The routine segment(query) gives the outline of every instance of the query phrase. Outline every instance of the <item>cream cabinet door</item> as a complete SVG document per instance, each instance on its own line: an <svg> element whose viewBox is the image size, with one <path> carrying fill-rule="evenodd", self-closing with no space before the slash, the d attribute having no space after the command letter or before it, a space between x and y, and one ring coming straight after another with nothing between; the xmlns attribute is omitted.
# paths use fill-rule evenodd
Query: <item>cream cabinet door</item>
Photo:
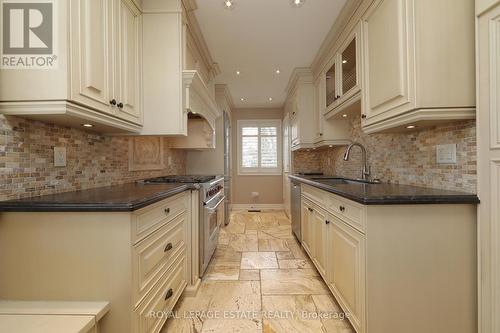
<svg viewBox="0 0 500 333"><path fill-rule="evenodd" d="M500 303L500 258L498 254L500 250L500 210L498 204L500 200L500 46L500 1L488 1L492 6L487 12L478 12L477 27L477 66L479 78L477 82L478 100L477 120L478 132L478 193L481 203L478 207L479 261L481 267L479 291L480 307L479 319L481 328L480 333L495 332L500 332L500 321L499 317ZM486 1L481 1L484 6Z"/></svg>
<svg viewBox="0 0 500 333"><path fill-rule="evenodd" d="M407 12L412 6L412 0L376 0L362 19L363 49L363 72L364 78L362 94L363 104L363 118L369 119L398 107L414 102L409 81L413 79L408 59L413 47L408 39L411 34Z"/></svg>
<svg viewBox="0 0 500 333"><path fill-rule="evenodd" d="M313 211L312 204L307 201L302 199L301 208L301 231L302 245L311 258L315 257L314 256L314 250L312 246L313 244L312 234L313 230L312 229Z"/></svg>
<svg viewBox="0 0 500 333"><path fill-rule="evenodd" d="M327 239L327 226L330 222L328 219L327 213L315 205L313 208L313 219L311 223L314 235L313 236L313 242L312 246L314 247L315 258L314 256L313 260L315 263L318 270L323 277L327 277L326 265L328 256L327 249L328 240Z"/></svg>
<svg viewBox="0 0 500 333"><path fill-rule="evenodd" d="M70 25L71 57L71 99L84 105L106 113L112 113L114 109L110 103L113 98L113 69L110 60L112 56L112 34L111 30L112 20L112 1L78 0L71 0L70 5L71 20Z"/></svg>
<svg viewBox="0 0 500 333"><path fill-rule="evenodd" d="M365 236L336 217L330 216L331 222L328 229L328 240L329 270L330 283L332 286L338 301L344 305L344 309L348 309L357 325L359 327L362 322L362 318L364 303L364 269Z"/></svg>
<svg viewBox="0 0 500 333"><path fill-rule="evenodd" d="M140 90L141 78L141 66L140 61L141 57L140 38L141 31L140 28L141 21L140 12L131 0L116 0L116 7L117 12L115 16L117 20L117 25L116 40L117 44L116 61L115 89L118 103L116 116L139 124L142 124L141 98Z"/></svg>

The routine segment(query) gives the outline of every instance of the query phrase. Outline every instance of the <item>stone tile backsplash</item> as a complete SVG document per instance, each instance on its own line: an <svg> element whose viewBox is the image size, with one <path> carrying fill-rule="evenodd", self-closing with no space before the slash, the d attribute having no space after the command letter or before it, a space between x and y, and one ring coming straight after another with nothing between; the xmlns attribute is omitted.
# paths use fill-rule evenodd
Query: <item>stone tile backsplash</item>
<svg viewBox="0 0 500 333"><path fill-rule="evenodd" d="M73 128L54 125L32 120L0 115L0 200L16 199L76 190L106 186L131 182L149 177L176 174L184 174L186 169L186 155L184 151L165 148L165 169L152 171L128 171L128 160L129 138L104 136ZM67 147L67 167L54 167L53 150L54 146Z"/></svg>
<svg viewBox="0 0 500 333"><path fill-rule="evenodd" d="M406 133L388 133L368 135L362 131L360 117L352 119L351 139L364 145L368 152L369 163L371 167L372 177L378 178L385 182L414 185L476 193L476 128L474 120L456 122ZM294 152L293 157L294 172L313 171L319 170L328 175L337 175L356 178L361 177L361 154L358 148L353 148L350 161L343 161L343 157L346 147L335 147L325 149ZM438 164L436 160L436 146L442 144L457 144L457 164Z"/></svg>

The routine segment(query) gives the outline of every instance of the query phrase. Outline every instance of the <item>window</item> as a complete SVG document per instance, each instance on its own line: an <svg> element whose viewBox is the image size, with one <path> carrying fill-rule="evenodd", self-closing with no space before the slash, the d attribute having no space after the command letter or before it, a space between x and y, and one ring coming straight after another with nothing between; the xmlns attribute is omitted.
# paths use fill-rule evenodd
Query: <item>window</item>
<svg viewBox="0 0 500 333"><path fill-rule="evenodd" d="M281 120L240 120L238 123L238 157L239 163L238 172L243 175L247 174L270 175L281 175Z"/></svg>

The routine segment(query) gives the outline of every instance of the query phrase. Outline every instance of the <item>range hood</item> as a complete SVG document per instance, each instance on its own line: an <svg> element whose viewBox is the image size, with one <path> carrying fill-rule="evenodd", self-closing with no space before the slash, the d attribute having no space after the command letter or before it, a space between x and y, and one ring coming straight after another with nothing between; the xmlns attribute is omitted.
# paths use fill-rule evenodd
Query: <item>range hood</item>
<svg viewBox="0 0 500 333"><path fill-rule="evenodd" d="M184 89L183 96L184 109L188 114L192 114L203 117L207 121L211 128L215 130L215 122L222 114L207 86L199 74L197 70L183 70L183 85Z"/></svg>

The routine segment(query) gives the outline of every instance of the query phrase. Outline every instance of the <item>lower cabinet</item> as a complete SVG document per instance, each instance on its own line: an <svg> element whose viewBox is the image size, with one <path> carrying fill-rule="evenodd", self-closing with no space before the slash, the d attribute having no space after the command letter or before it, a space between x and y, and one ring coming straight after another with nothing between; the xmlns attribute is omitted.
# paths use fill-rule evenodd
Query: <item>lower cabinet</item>
<svg viewBox="0 0 500 333"><path fill-rule="evenodd" d="M394 332L417 333L440 333L444 332L467 333L477 332L476 304L477 294L476 206L471 204L413 205L363 205L328 192L302 184L302 245L357 333L381 333ZM424 321L419 314L425 314Z"/></svg>
<svg viewBox="0 0 500 333"><path fill-rule="evenodd" d="M301 204L301 241L303 247L311 258L314 258L315 254L313 251L312 243L313 239L313 230L312 226L313 218L313 210L312 205L313 205L310 201L302 199Z"/></svg>
<svg viewBox="0 0 500 333"><path fill-rule="evenodd" d="M337 300L351 314L351 320L355 322L357 326L360 326L363 313L364 293L364 274L365 236L361 233L334 216L330 216L331 221L328 227L327 234L328 242L325 248L330 257L328 264L328 278L327 282L337 296Z"/></svg>
<svg viewBox="0 0 500 333"><path fill-rule="evenodd" d="M328 244L328 234L327 229L330 222L328 219L328 214L318 206L314 205L312 208L312 220L311 225L312 229L313 239L311 242L311 246L314 247L313 253L314 253L313 261L315 264L318 270L323 277L326 277L327 272L326 268L328 255L328 250L326 245Z"/></svg>
<svg viewBox="0 0 500 333"><path fill-rule="evenodd" d="M100 323L99 333L158 333L167 319L165 315L171 311L187 286L192 287L193 267L198 265L193 262L192 249L196 247L192 227L199 217L190 210L193 199L198 197L197 191L186 191L133 212L82 212L0 213L0 299L87 301L109 301L111 310Z"/></svg>

